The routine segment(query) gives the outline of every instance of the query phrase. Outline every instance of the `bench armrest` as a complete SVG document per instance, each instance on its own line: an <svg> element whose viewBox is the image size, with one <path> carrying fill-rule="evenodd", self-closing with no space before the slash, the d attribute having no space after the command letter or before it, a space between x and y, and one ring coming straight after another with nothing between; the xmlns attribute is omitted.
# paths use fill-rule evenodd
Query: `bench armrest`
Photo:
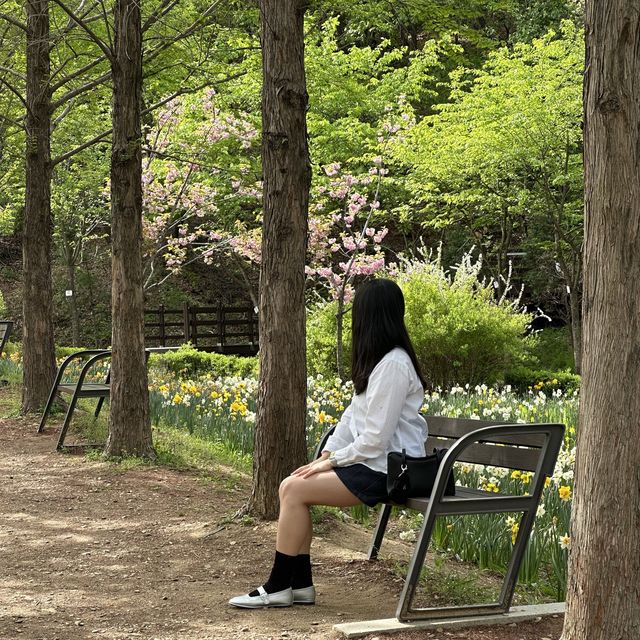
<svg viewBox="0 0 640 640"><path fill-rule="evenodd" d="M65 358L59 367L54 384L54 389L56 389L61 381L65 370L72 361L79 359L83 359L97 354L101 354L106 352L110 354L110 351L103 349L93 349L91 350L82 350L74 353Z"/></svg>
<svg viewBox="0 0 640 640"><path fill-rule="evenodd" d="M101 351L94 350L94 355L87 360L80 373L76 386L77 389L81 389L87 374L90 370L97 362L111 357L111 350L99 350ZM105 383L109 381L110 373L107 373ZM83 353L87 354L88 350Z"/></svg>
<svg viewBox="0 0 640 640"><path fill-rule="evenodd" d="M335 429L335 425L326 430L322 435L319 442L314 451L313 460L317 459L320 457L328 439L333 433Z"/></svg>
<svg viewBox="0 0 640 640"><path fill-rule="evenodd" d="M473 444L485 442L496 436L521 435L528 434L544 436L544 441L541 447L535 474L536 482L530 487L530 495L532 495L540 483L544 482L544 477L552 475L557 457L563 440L565 428L564 424L543 423L539 424L517 423L484 427L471 432L458 439L448 450L440 465L431 496L432 500L440 500L444 494L447 479L450 471L460 455L465 449Z"/></svg>

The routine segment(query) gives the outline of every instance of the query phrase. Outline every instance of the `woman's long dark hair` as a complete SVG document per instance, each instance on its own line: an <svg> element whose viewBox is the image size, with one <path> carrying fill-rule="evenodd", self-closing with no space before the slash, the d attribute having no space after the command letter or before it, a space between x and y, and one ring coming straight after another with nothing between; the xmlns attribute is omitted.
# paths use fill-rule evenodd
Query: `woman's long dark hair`
<svg viewBox="0 0 640 640"><path fill-rule="evenodd" d="M423 388L427 388L404 322L405 305L402 291L396 283L387 279L375 279L363 283L356 291L352 311L352 377L355 393L359 394L366 390L371 372L381 359L396 346L405 350L410 357Z"/></svg>

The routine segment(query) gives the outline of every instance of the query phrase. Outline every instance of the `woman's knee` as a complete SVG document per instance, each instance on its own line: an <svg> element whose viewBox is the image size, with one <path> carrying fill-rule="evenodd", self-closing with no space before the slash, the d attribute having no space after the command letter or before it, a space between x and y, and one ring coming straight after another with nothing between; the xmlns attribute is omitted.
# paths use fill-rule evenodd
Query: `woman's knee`
<svg viewBox="0 0 640 640"><path fill-rule="evenodd" d="M281 483L279 487L279 497L281 503L286 500L290 500L294 495L298 493L298 486L301 481L300 479L294 476L287 476Z"/></svg>

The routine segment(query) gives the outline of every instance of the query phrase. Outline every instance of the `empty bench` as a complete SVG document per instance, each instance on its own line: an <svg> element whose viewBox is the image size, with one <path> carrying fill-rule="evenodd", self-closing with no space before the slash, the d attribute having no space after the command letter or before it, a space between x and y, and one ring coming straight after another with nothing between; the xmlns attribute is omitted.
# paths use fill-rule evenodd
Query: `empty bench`
<svg viewBox="0 0 640 640"><path fill-rule="evenodd" d="M547 477L552 476L558 454L562 444L565 427L561 424L520 424L435 416L426 416L429 432L425 445L427 453L436 448L449 448L438 472L431 496L410 498L403 507L418 510L425 515L415 546L396 614L401 622L455 617L488 615L508 612L514 593L519 569L531 531ZM507 568L498 602L460 606L414 607L413 601L437 516L439 516L518 512L522 514L511 558ZM526 495L506 495L456 485L456 495L444 496L447 478L455 462L493 466L535 473ZM382 505L368 556L370 560L376 559L382 542L393 504L389 502ZM315 453L316 457L320 455L333 428L323 435Z"/></svg>
<svg viewBox="0 0 640 640"><path fill-rule="evenodd" d="M64 421L59 435L56 449L61 450L64 446L65 437L79 398L99 398L93 415L98 416L105 400L110 394L110 371L109 369L101 382L87 381L87 376L97 363L111 357L111 351L104 349L95 349L79 351L68 356L60 365L38 428L38 433L42 433L52 407L58 395L62 393L71 395L71 399L67 408ZM62 383L63 376L67 369L75 360L83 364L77 379L70 382Z"/></svg>
<svg viewBox="0 0 640 640"><path fill-rule="evenodd" d="M13 323L12 321L0 320L0 357L3 354L5 346L9 339L12 331Z"/></svg>
<svg viewBox="0 0 640 640"><path fill-rule="evenodd" d="M104 402L110 395L110 368L108 368L103 379L99 382L87 380L88 374L100 361L111 358L111 349L94 349L79 351L68 356L60 365L38 428L38 434L43 431L48 417L56 398L62 393L72 395L59 435L56 450L63 450L67 431L79 398L99 398L93 416L98 417ZM77 380L63 383L62 381L65 371L74 360L83 363ZM147 360L151 354L177 350L180 347L159 347L144 349Z"/></svg>

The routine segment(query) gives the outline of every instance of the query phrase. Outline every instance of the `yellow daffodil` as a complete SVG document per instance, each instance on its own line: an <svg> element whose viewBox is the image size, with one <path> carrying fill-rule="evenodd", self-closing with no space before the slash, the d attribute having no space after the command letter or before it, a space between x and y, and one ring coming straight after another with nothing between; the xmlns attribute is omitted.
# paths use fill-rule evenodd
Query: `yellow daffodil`
<svg viewBox="0 0 640 640"><path fill-rule="evenodd" d="M571 492L571 487L563 485L559 487L558 491L560 499L565 502L570 500L571 498L572 490Z"/></svg>

